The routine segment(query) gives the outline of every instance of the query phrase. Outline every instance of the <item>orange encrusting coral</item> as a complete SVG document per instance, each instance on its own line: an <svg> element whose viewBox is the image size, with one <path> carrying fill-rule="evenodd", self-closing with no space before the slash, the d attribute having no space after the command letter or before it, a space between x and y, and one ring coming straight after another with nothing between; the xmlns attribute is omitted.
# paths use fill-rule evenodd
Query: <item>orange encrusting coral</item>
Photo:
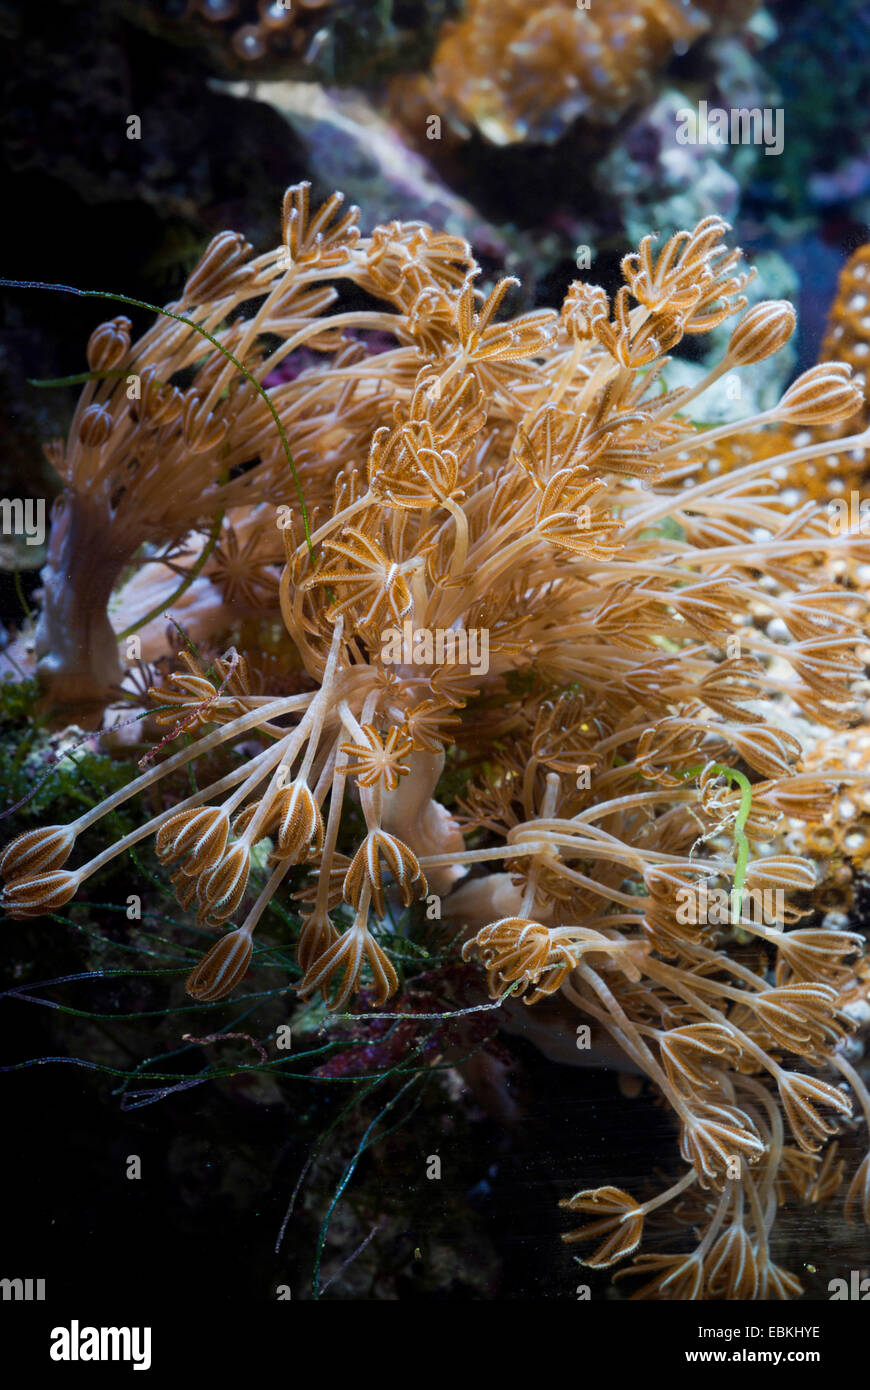
<svg viewBox="0 0 870 1390"><path fill-rule="evenodd" d="M419 112L423 129L426 111L445 114L455 128L466 134L475 128L496 145L555 139L579 116L601 126L614 123L630 108L648 98L658 69L726 17L742 23L755 7L754 0L733 6L700 0L688 5L676 0L609 0L608 5L581 5L572 0L549 0L531 7L523 0L469 0L462 17L445 24L427 76L396 79L390 99L398 117L407 121L408 109Z"/></svg>
<svg viewBox="0 0 870 1390"><path fill-rule="evenodd" d="M864 243L853 252L839 276L836 296L831 309L819 360L846 362L852 367L856 381L860 381L864 390L864 420L868 416L867 372L870 365L870 243Z"/></svg>
<svg viewBox="0 0 870 1390"><path fill-rule="evenodd" d="M847 423L852 432L870 418L867 378L867 370L870 359L870 243L865 243L852 254L840 274L819 356L819 362L842 362L852 367L854 383L862 390L863 409ZM781 467L774 471L776 482L785 482L803 497L827 501L840 496L848 496L851 489L860 486L866 473L866 462L860 449L854 454L832 449L827 455L820 454L785 469ZM710 454L708 465L711 471L728 472L758 456L759 449L765 449L770 457L797 448L813 439L837 439L847 427L841 422L816 426L811 434L786 427L768 431L760 438L755 433L745 439L738 433L718 443Z"/></svg>

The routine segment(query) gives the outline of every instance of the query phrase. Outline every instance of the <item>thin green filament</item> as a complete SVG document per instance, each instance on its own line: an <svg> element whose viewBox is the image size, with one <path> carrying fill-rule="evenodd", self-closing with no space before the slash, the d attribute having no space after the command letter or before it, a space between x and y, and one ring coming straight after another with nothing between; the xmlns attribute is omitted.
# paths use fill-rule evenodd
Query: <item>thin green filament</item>
<svg viewBox="0 0 870 1390"><path fill-rule="evenodd" d="M275 422L294 482L299 499L305 538L313 562L316 558L311 537L309 518L300 481L284 427L276 408L268 393L247 368L213 335L191 319L162 307L133 297L117 293L82 289L65 285L31 280L17 280L0 278L0 285L11 288L33 288L70 293L82 297L90 297L118 302L145 310L180 322L201 335L229 360L264 400ZM64 384L72 379L58 379L58 384Z"/></svg>

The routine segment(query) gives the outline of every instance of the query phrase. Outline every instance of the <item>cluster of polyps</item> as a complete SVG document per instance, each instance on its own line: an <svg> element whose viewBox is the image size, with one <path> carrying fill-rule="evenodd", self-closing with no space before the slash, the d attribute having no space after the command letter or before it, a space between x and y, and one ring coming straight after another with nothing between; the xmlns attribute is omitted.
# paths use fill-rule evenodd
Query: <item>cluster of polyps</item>
<svg viewBox="0 0 870 1390"><path fill-rule="evenodd" d="M783 823L822 818L837 786L868 781L865 770L801 771L798 728L854 722L862 653L864 598L828 565L832 554L854 556L860 541L830 534L822 507L811 500L791 511L772 477L817 455L866 449L867 433L760 455L727 474L706 466L733 433L764 442L768 426L820 427L851 417L862 401L848 368L832 362L803 373L775 409L740 423L699 431L685 413L706 383L776 352L795 326L791 305L769 300L744 311L746 275L715 217L673 237L656 256L651 237L623 262L625 284L611 304L601 289L575 283L559 311L498 318L510 281L482 295L469 246L422 224L393 223L361 238L354 211L337 220L338 197L311 217L304 187L287 195L284 246L250 263L237 241L219 238L184 294L189 313L222 330L262 379L297 348L319 356L269 393L294 449L313 517L283 531L286 555L279 597L289 647L315 688L279 698L252 693L243 658L231 653L208 674L190 660L158 695L182 729L199 737L71 824L26 832L2 856L7 912L24 918L60 908L107 862L151 834L181 903L209 925L241 915L255 847L268 839L271 874L264 889L191 974L187 988L199 1000L221 999L244 977L261 913L296 865L317 876L299 938L300 990L342 1008L370 974L380 1003L396 988L396 971L378 936L394 910L433 890L486 966L491 993L561 994L607 1031L671 1102L689 1172L670 1192L642 1206L611 1188L579 1193L570 1205L599 1216L580 1236L606 1234L592 1261L606 1264L636 1248L645 1215L691 1188L707 1231L693 1256L657 1257L656 1295L787 1294L796 1284L769 1261L769 1231L785 1182L800 1193L833 1188L840 1169L816 1157L853 1105L836 1074L870 1111L867 1094L842 1045L869 989L855 934L795 926L802 912L786 904L782 924L687 922L678 907L689 889L809 893L813 865L781 850ZM218 354L198 364L203 379L193 404L164 394L147 461L168 494L190 436L210 478L224 477L222 458L261 458L248 475L282 486L267 409L253 390L226 408L227 363ZM259 738L259 752L75 869L65 867L78 835L117 807L196 758ZM488 631L489 666L384 661L383 630ZM741 312L722 363L693 391L664 391L658 378L674 345ZM115 368L171 348L160 381L201 353L178 324L132 348L112 339ZM483 770L464 795L467 839L437 787L452 748L474 753ZM94 448L137 437L138 420L111 394ZM332 312L343 279L377 300L376 307ZM366 831L353 846L341 821L348 791L360 803ZM849 1209L870 1209L870 1161L849 1187ZM391 333L395 347L371 354L347 331ZM295 506L289 484L271 500ZM206 496L224 505L224 481ZM254 300L248 319L230 312Z"/></svg>
<svg viewBox="0 0 870 1390"><path fill-rule="evenodd" d="M543 0L531 7L522 0L467 0L460 18L447 23L439 39L428 74L421 77L401 75L392 86L391 105L398 119L412 126L407 114L444 111L455 132L466 139L475 126L485 138L498 145L555 140L580 117L597 125L614 125L629 110L650 98L657 76L677 50L683 52L715 25L746 21L757 0L701 0L688 6L677 0L612 0L606 7L589 0Z"/></svg>

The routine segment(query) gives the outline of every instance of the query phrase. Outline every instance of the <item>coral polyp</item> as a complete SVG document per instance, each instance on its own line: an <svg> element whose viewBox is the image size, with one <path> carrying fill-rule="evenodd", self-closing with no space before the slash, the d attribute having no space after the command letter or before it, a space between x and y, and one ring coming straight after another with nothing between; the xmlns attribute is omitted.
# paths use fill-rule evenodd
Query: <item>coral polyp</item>
<svg viewBox="0 0 870 1390"><path fill-rule="evenodd" d="M636 1255L642 1298L781 1298L799 1293L798 1277L773 1263L770 1232L784 1188L806 1192L848 1117L870 1119L870 1098L843 1044L866 1015L868 985L859 933L804 924L817 871L786 844L795 823L817 823L837 795L866 787L870 773L843 761L803 766L804 746L861 722L867 599L838 559L866 559L866 541L832 527L821 501L790 506L783 484L813 458L867 451L864 425L832 441L822 427L848 425L864 402L848 363L824 362L798 376L771 410L712 428L696 423L696 400L725 372L749 370L782 348L795 328L793 306L779 298L747 306L748 271L718 216L626 255L616 295L577 280L558 308L507 315L515 281L485 285L469 244L423 223L388 223L364 235L337 195L314 211L304 184L287 193L281 245L259 256L230 232L215 240L181 294L183 313L214 335L211 346L185 321L162 319L135 343L117 318L91 337L90 361L103 375L85 388L61 462L70 494L51 544L64 555L63 613L94 612L87 526L69 517L100 513L104 601L143 541L177 544L239 507L264 546L220 540L223 582L265 606L274 539L281 542L279 667L299 675L292 692L254 689L244 651L208 663L189 654L154 692L168 736L138 777L69 823L24 833L2 855L7 914L24 918L58 910L109 863L150 836L181 906L222 934L188 978L189 994L210 1003L236 991L250 966L254 935L271 900L293 891L306 907L297 944L301 994L343 1011L359 993L383 1007L400 984L391 944L407 913L433 900L484 971L491 997L544 1010L555 995L653 1084L673 1110L684 1174L646 1202L612 1186L580 1190L566 1205L590 1220L566 1237L597 1267L636 1253L647 1217L670 1201L690 1204L699 1242L690 1253ZM97 823L200 759L210 778L73 868L75 843ZM48 586L44 664L56 685L86 673L92 691L110 688L116 647L82 640L69 662L57 658L57 596ZM668 354L682 342L732 322L722 361L693 388L668 389ZM848 1211L870 1219L866 1158L847 1188ZM737 435L748 455L736 468L717 465ZM256 855L270 871L263 891L249 892ZM283 425L299 489L274 426L271 406ZM130 375L144 383L139 399L122 389Z"/></svg>

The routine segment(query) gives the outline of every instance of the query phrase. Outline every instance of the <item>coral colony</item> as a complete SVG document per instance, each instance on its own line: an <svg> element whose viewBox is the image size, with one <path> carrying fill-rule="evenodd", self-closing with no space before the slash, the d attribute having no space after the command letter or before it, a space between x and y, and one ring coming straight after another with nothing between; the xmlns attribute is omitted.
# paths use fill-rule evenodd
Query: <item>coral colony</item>
<svg viewBox="0 0 870 1390"><path fill-rule="evenodd" d="M445 111L452 130L465 138L475 129L496 145L557 139L578 116L595 124L612 125L654 92L656 77L675 51L682 53L712 29L745 25L758 0L611 0L605 7L588 0L542 0L534 6L523 0L468 0L461 17L444 23L427 75L400 75L392 85L392 108L398 120L406 120L408 112Z"/></svg>
<svg viewBox="0 0 870 1390"><path fill-rule="evenodd" d="M611 1186L579 1191L563 1204L584 1222L564 1237L596 1268L633 1256L642 1298L790 1298L801 1284L771 1258L771 1229L783 1200L829 1198L845 1182L847 1215L870 1221L870 1154L846 1178L834 1137L870 1120L870 1097L852 1063L851 1031L870 1014L861 935L828 925L804 925L817 876L813 862L788 849L800 827L820 823L839 795L867 807L870 774L842 757L827 765L812 754L859 723L867 599L856 579L867 542L829 524L824 503L801 490L802 470L832 455L862 459L870 434L846 426L864 408L860 380L836 360L806 370L763 415L711 428L692 424L692 402L721 374L755 366L787 343L796 321L788 301L746 302L747 272L717 216L625 257L617 295L575 281L559 309L508 316L510 278L483 293L470 245L421 223L389 223L364 236L338 194L312 212L304 183L286 194L282 245L260 256L230 232L215 238L172 310L204 327L266 388L293 455L298 493L267 402L254 383L183 321L161 318L135 343L123 317L98 327L87 349L93 371L56 464L67 486L55 527L40 641L43 678L58 699L111 693L119 658L105 606L125 564L144 543L177 543L229 512L247 523L246 541L224 557L236 591L256 606L276 540L285 553L279 591L284 669L299 673L291 694L262 692L249 669L258 653L228 650L207 669L188 652L156 696L168 735L138 778L71 823L26 831L2 855L6 912L24 919L60 909L109 862L151 835L182 907L221 933L186 982L195 1000L217 1001L238 988L250 965L255 928L274 895L301 888L300 995L344 1011L361 988L381 1006L397 990L397 971L381 939L415 901L437 897L496 1001L521 999L545 1018L555 995L659 1091L673 1112L683 1173L647 1201ZM239 753L226 772L73 868L69 862L81 834L177 769L230 746ZM668 352L731 321L722 362L693 388L666 389ZM688 1253L638 1254L646 1219L669 1202L698 1242ZM445 767L471 746L479 755L461 799L438 791ZM254 901L247 889L256 847L269 853L270 878Z"/></svg>

